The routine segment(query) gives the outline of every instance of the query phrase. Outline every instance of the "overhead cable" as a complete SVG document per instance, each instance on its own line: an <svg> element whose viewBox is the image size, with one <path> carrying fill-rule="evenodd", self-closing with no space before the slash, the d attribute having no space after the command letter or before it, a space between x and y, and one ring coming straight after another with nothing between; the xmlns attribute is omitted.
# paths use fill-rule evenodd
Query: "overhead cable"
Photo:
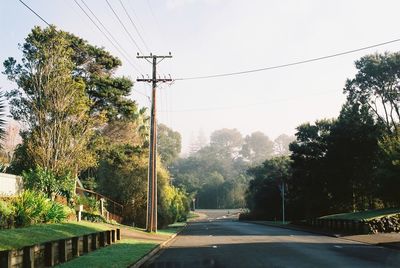
<svg viewBox="0 0 400 268"><path fill-rule="evenodd" d="M105 34L105 33L92 18L86 11L79 3L77 0L73 0L76 4L89 19L102 34L111 44L127 61L137 72L142 73L136 65L131 61L129 59L120 49L121 48L117 47L120 46L117 41L118 46L116 45L113 40L111 40L109 36ZM81 2L87 7L86 3L83 1ZM88 8L91 13L93 14L92 11ZM96 19L98 18L95 15Z"/></svg>
<svg viewBox="0 0 400 268"><path fill-rule="evenodd" d="M144 54L137 43L134 39L131 34L126 27L116 12L112 6L109 2L108 0L105 0L113 13L119 22L122 26L124 30L127 34L132 42L136 47L141 54Z"/></svg>
<svg viewBox="0 0 400 268"><path fill-rule="evenodd" d="M36 12L29 6L24 2L21 0L18 1L20 2L34 14L41 20L46 24L49 26L51 26L47 21Z"/></svg>
<svg viewBox="0 0 400 268"><path fill-rule="evenodd" d="M129 58L129 54L116 39L112 34L102 22L96 15L92 10L86 3L84 0L81 0L82 2L89 11L97 21L103 28L108 34L111 38L122 51L126 55L123 55L126 59Z"/></svg>
<svg viewBox="0 0 400 268"><path fill-rule="evenodd" d="M123 0L119 0L120 3L123 8L123 9L125 13L129 19L136 32L141 40L144 46L149 53L150 51L150 50L143 38L138 28L134 22L128 11L122 1Z"/></svg>
<svg viewBox="0 0 400 268"><path fill-rule="evenodd" d="M241 75L252 73L277 69L298 65L304 64L312 62L319 61L340 56L357 52L385 45L398 42L400 41L399 39L392 40L356 49L350 50L329 55L298 61L293 62L279 65L271 66L260 68L248 70L226 73L214 74L201 76L197 76L178 78L173 80L191 80L208 79L222 77Z"/></svg>

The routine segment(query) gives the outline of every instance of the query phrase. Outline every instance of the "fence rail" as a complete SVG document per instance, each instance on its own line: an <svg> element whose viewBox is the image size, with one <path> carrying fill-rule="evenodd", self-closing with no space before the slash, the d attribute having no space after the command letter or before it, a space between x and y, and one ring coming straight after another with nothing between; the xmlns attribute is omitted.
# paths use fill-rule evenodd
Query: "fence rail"
<svg viewBox="0 0 400 268"><path fill-rule="evenodd" d="M107 219L114 220L119 223L121 223L123 218L122 219L123 211L123 205L103 195L93 191L79 187L76 187L76 194L86 196L93 197L97 200L95 201L105 200L105 208L109 214ZM105 216L107 215L102 215Z"/></svg>

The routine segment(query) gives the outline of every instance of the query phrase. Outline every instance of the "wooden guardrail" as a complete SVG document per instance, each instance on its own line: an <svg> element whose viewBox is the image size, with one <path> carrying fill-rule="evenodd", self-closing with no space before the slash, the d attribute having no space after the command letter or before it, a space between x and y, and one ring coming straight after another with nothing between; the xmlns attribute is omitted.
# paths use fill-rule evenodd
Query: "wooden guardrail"
<svg viewBox="0 0 400 268"><path fill-rule="evenodd" d="M106 209L108 213L109 211L108 219L110 220L114 220L119 223L121 223L123 219L122 215L123 213L123 205L105 196L93 191L78 187L76 187L76 194L80 195L84 195L93 197L97 200L95 201L99 201L102 199L106 201ZM102 215L105 216L107 215Z"/></svg>
<svg viewBox="0 0 400 268"><path fill-rule="evenodd" d="M63 239L46 242L34 245L27 246L23 248L10 250L0 251L0 268L23 268L28 267L32 268L37 267L51 267L80 256L96 249L110 245L121 239L121 233L119 228L116 229L92 233L80 236L71 237Z"/></svg>

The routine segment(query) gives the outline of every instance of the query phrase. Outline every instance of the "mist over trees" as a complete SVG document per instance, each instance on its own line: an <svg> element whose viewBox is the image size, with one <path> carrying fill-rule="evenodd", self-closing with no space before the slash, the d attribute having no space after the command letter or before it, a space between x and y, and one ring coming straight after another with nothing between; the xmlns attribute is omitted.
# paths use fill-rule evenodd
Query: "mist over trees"
<svg viewBox="0 0 400 268"><path fill-rule="evenodd" d="M252 176L246 195L247 204L251 210L251 217L270 219L281 219L281 199L277 185L282 173L287 192L285 196L288 217L293 220L316 217L328 214L388 207L398 207L400 203L398 192L400 185L400 141L399 136L400 72L400 53L384 53L364 56L354 64L358 70L355 77L347 80L344 89L347 99L337 119L328 119L318 120L314 123L305 123L297 127L296 140L290 144L291 156L283 161L279 158L268 159L259 166L249 169L248 173Z"/></svg>
<svg viewBox="0 0 400 268"><path fill-rule="evenodd" d="M171 167L171 171L174 185L184 189L189 193L191 197L196 199L196 206L200 208L236 208L245 206L245 193L250 177L246 172L248 168L259 164L266 159L273 157L275 155L288 154L289 143L293 140L289 136L281 135L283 138L277 146L268 136L261 132L255 132L244 137L237 129L228 129L224 128L213 132L210 136L210 143L191 153L188 157L178 159ZM275 152L274 148L282 148Z"/></svg>

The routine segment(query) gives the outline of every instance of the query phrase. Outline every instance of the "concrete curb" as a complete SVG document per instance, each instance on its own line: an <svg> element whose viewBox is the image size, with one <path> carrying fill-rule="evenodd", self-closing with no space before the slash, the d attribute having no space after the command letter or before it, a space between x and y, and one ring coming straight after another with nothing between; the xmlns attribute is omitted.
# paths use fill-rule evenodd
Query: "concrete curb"
<svg viewBox="0 0 400 268"><path fill-rule="evenodd" d="M242 221L248 223L262 225L266 226L275 227L292 230L306 232L314 234L322 235L346 240L366 244L366 245L379 246L395 250L400 250L400 247L392 244L380 243L369 243L364 241L360 241L355 239L346 238L346 237L340 234L335 234L327 232L316 230L312 230L299 227L291 225L291 226L278 225L270 224L264 222L250 221Z"/></svg>
<svg viewBox="0 0 400 268"><path fill-rule="evenodd" d="M170 238L158 245L152 250L147 254L140 259L135 263L129 266L129 268L138 268L140 267L147 262L156 255L163 249L167 247L176 237L178 235L184 230L185 230L188 225L188 222L180 231L172 235Z"/></svg>

